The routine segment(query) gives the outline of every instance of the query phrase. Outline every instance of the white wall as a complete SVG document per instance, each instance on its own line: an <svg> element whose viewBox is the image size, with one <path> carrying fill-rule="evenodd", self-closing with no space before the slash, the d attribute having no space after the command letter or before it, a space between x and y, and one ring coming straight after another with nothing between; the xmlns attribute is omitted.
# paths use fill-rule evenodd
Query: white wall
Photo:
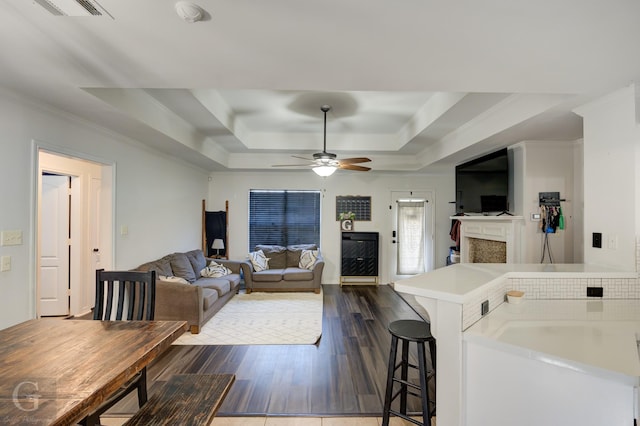
<svg viewBox="0 0 640 426"><path fill-rule="evenodd" d="M306 189L323 191L322 205L321 246L326 265L323 274L323 283L332 284L339 284L340 268L340 233L339 222L335 220L335 197L341 195L372 196L372 221L355 221L355 231L376 231L380 233L380 283L389 283L389 259L391 250L392 212L389 208L391 201L391 191L396 190L419 191L432 191L435 195L434 205L435 223L435 268L443 266L448 252L448 247L452 245L449 235L451 223L449 217L455 213L455 206L448 203L454 200L455 193L453 167L449 175L402 175L371 172L361 173L340 171L327 178L320 178L310 170L286 172L255 173L245 172L227 172L213 173L207 205L207 211L223 210L225 200L229 200L229 258L234 259L245 259L248 252L248 195L250 189Z"/></svg>
<svg viewBox="0 0 640 426"><path fill-rule="evenodd" d="M584 119L584 242L585 263L608 266L632 272L636 269L636 218L639 212L636 211L636 188L638 184L636 174L636 153L639 141L636 119L636 107L635 88L630 86L581 107L576 110ZM602 232L602 248L593 248L591 243L593 232Z"/></svg>
<svg viewBox="0 0 640 426"><path fill-rule="evenodd" d="M107 164L115 164L115 215L116 231L124 224L129 228L129 236L114 235L115 245L114 268L122 269L129 268L172 252L201 247L201 200L206 198L208 185L206 172L159 154L137 143L52 110L48 110L5 92L0 92L0 206L0 230L23 230L23 245L0 247L0 256L11 256L12 270L0 273L0 329L31 318L35 317L35 177L37 172L34 146L39 145L51 150L71 154Z"/></svg>
<svg viewBox="0 0 640 426"><path fill-rule="evenodd" d="M575 263L574 253L575 235L582 233L582 217L576 217L576 206L581 207L582 192L578 194L574 192L576 184L574 157L581 152L581 142L565 141L544 142L540 141L525 141L516 145L513 150L519 154L515 156L514 172L522 177L518 190L521 194L518 200L521 204L516 207L517 212L524 217L524 225L521 232L522 242L521 246L523 263L540 263L542 255L543 234L540 229L541 222L531 220L531 213L540 213L539 202L539 192L559 192L561 198L567 200L560 204L565 218L565 229L549 235L549 241L554 263ZM544 259L544 263L549 263L549 257L547 252ZM583 176L579 175L577 179L581 181Z"/></svg>

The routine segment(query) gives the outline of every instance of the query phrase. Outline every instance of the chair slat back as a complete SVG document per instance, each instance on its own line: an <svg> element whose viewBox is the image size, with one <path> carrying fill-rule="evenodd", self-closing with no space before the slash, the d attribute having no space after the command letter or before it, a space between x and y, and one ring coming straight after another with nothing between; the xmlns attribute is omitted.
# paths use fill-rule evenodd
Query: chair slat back
<svg viewBox="0 0 640 426"><path fill-rule="evenodd" d="M153 320L155 308L155 271L142 272L136 271L106 271L101 269L96 271L96 295L93 319L98 320ZM117 298L115 316L113 319L114 298Z"/></svg>

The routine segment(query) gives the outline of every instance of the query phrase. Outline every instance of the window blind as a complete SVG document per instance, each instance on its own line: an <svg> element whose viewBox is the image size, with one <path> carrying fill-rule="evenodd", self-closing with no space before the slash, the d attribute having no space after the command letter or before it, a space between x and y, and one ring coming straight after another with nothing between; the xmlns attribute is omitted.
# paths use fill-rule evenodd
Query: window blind
<svg viewBox="0 0 640 426"><path fill-rule="evenodd" d="M250 190L249 198L249 250L251 251L259 244L274 244L284 246L299 244L316 244L319 248L320 236L320 191L284 190Z"/></svg>

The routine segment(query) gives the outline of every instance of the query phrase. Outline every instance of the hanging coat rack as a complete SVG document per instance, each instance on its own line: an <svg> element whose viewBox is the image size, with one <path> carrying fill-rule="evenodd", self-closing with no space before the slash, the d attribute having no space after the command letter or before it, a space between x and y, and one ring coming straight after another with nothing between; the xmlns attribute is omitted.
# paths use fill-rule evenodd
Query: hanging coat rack
<svg viewBox="0 0 640 426"><path fill-rule="evenodd" d="M560 199L560 192L539 192L539 206L552 207L560 207L560 202L567 201L564 199Z"/></svg>
<svg viewBox="0 0 640 426"><path fill-rule="evenodd" d="M567 201L561 198L559 192L539 192L539 205L541 212L542 219L541 224L541 230L544 236L542 244L542 254L540 263L544 263L545 255L548 255L550 263L554 263L549 240L549 234L556 233L556 229L564 229L564 218L561 207L561 202Z"/></svg>

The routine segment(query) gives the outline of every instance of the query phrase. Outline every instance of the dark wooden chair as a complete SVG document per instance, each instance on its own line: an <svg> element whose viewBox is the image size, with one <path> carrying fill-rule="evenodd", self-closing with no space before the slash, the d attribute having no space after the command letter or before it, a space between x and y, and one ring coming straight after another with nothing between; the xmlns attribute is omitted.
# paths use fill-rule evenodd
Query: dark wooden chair
<svg viewBox="0 0 640 426"><path fill-rule="evenodd" d="M156 276L154 271L145 272L129 271L106 271L101 269L96 271L96 289L95 304L93 316L93 320L127 320L132 321L139 320L154 320ZM95 411L81 421L82 425L91 426L100 424L100 416L118 402L135 390L137 390L139 408L147 402L146 368L143 369L111 396Z"/></svg>
<svg viewBox="0 0 640 426"><path fill-rule="evenodd" d="M93 320L154 320L155 300L155 271L144 272L134 271L106 271L101 269L96 271L96 294ZM117 296L117 304L115 314L113 312L113 303ZM127 304L126 318L124 309Z"/></svg>

